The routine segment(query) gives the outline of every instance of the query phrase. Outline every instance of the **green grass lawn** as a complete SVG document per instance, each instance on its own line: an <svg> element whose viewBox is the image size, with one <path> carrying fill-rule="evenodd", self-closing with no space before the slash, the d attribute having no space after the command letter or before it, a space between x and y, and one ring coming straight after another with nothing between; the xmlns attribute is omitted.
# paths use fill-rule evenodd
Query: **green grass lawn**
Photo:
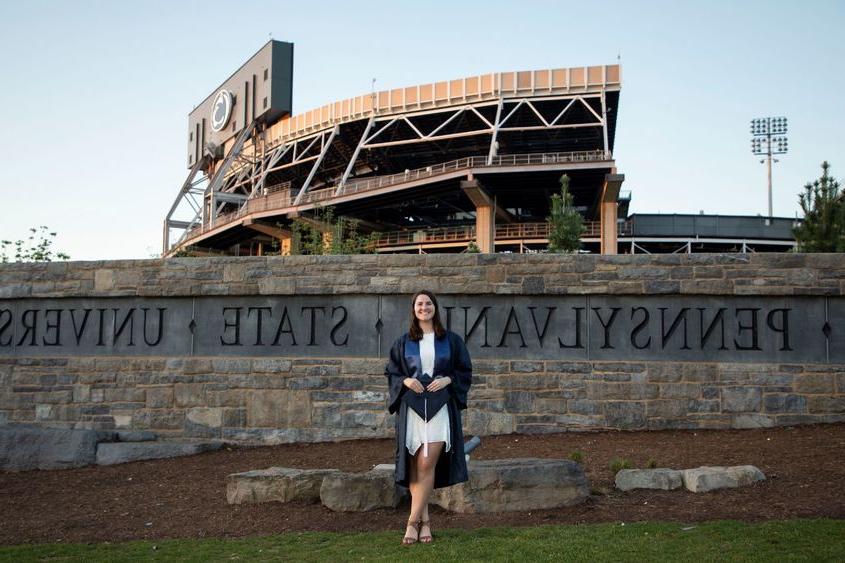
<svg viewBox="0 0 845 563"><path fill-rule="evenodd" d="M436 531L435 544L400 547L401 531L370 533L327 533L309 532L238 539L216 539L141 541L113 544L45 544L0 547L0 561L75 561L90 560L131 561L142 559L169 561L249 560L336 561L359 560L479 560L656 561L845 561L845 520L793 520L749 524L732 521L720 521L688 525L669 523L608 524Z"/></svg>

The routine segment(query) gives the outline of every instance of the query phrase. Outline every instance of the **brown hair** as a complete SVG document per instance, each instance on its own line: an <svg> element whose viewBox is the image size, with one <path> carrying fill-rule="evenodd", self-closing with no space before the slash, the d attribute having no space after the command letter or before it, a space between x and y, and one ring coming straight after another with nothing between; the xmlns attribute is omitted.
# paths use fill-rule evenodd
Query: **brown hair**
<svg viewBox="0 0 845 563"><path fill-rule="evenodd" d="M421 290L414 294L411 300L410 313L410 322L409 335L412 340L419 341L423 336L423 332L419 325L415 314L414 307L416 300L420 295L424 295L430 298L435 309L432 321L436 338L442 338L446 331L441 322L439 314L439 306L436 298L434 294L427 290Z"/></svg>

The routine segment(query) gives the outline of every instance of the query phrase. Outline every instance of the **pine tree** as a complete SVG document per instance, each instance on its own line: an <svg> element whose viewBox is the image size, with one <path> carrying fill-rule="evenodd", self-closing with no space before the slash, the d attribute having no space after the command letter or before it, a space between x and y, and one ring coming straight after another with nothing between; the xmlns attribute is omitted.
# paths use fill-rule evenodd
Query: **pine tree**
<svg viewBox="0 0 845 563"><path fill-rule="evenodd" d="M799 203L804 213L803 223L793 230L799 252L845 252L845 192L840 191L840 183L829 175L830 164L826 161L822 163L823 174L819 179L805 185L803 193L799 194Z"/></svg>
<svg viewBox="0 0 845 563"><path fill-rule="evenodd" d="M569 190L569 176L565 174L560 177L561 193L552 195L551 202L551 216L546 218L549 225L549 241L548 250L553 253L570 253L577 252L581 245L581 235L583 231L583 221L581 216L573 206L573 198Z"/></svg>

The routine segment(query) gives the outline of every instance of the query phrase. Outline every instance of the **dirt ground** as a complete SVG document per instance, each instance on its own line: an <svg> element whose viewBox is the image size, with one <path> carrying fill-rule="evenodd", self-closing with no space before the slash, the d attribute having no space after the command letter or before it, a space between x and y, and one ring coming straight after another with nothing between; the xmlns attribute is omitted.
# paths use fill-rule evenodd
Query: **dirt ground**
<svg viewBox="0 0 845 563"><path fill-rule="evenodd" d="M434 529L581 523L642 520L692 522L717 519L759 520L814 517L845 518L845 423L755 430L571 433L486 437L473 456L475 460L520 457L567 458L573 451L581 451L593 493L586 503L571 508L478 515L451 514L435 507L431 510ZM57 471L0 472L0 544L56 542L97 542L160 538L233 537L306 530L353 531L395 529L401 536L407 508L360 513L333 513L319 504L286 503L228 506L224 493L227 474L276 466L303 468L335 468L347 471L366 471L376 464L392 462L392 440L376 439L334 443L296 444L254 448L228 448L191 457ZM616 457L626 458L639 468L654 460L658 466L680 469L709 465L756 465L766 474L766 481L743 488L696 494L684 490L624 492L615 491L609 462Z"/></svg>

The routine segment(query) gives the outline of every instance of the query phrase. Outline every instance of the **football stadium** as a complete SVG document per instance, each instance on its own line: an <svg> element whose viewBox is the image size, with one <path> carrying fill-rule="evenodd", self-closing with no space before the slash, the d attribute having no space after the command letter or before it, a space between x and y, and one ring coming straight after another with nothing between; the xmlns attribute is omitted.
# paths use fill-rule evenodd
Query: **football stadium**
<svg viewBox="0 0 845 563"><path fill-rule="evenodd" d="M752 216L629 214L631 193L624 188L624 171L617 169L614 153L622 80L620 65L499 72L390 89L342 99L302 113L292 114L293 44L271 40L190 112L186 161L189 172L164 220L163 255L259 255L296 253L293 221L306 222L333 236L323 210L354 221L359 232L368 236L370 250L379 253L484 252L537 252L547 249L552 195L559 193L561 176L567 174L574 207L583 217L582 252L603 253L739 252L782 251L794 248L793 219Z"/></svg>

